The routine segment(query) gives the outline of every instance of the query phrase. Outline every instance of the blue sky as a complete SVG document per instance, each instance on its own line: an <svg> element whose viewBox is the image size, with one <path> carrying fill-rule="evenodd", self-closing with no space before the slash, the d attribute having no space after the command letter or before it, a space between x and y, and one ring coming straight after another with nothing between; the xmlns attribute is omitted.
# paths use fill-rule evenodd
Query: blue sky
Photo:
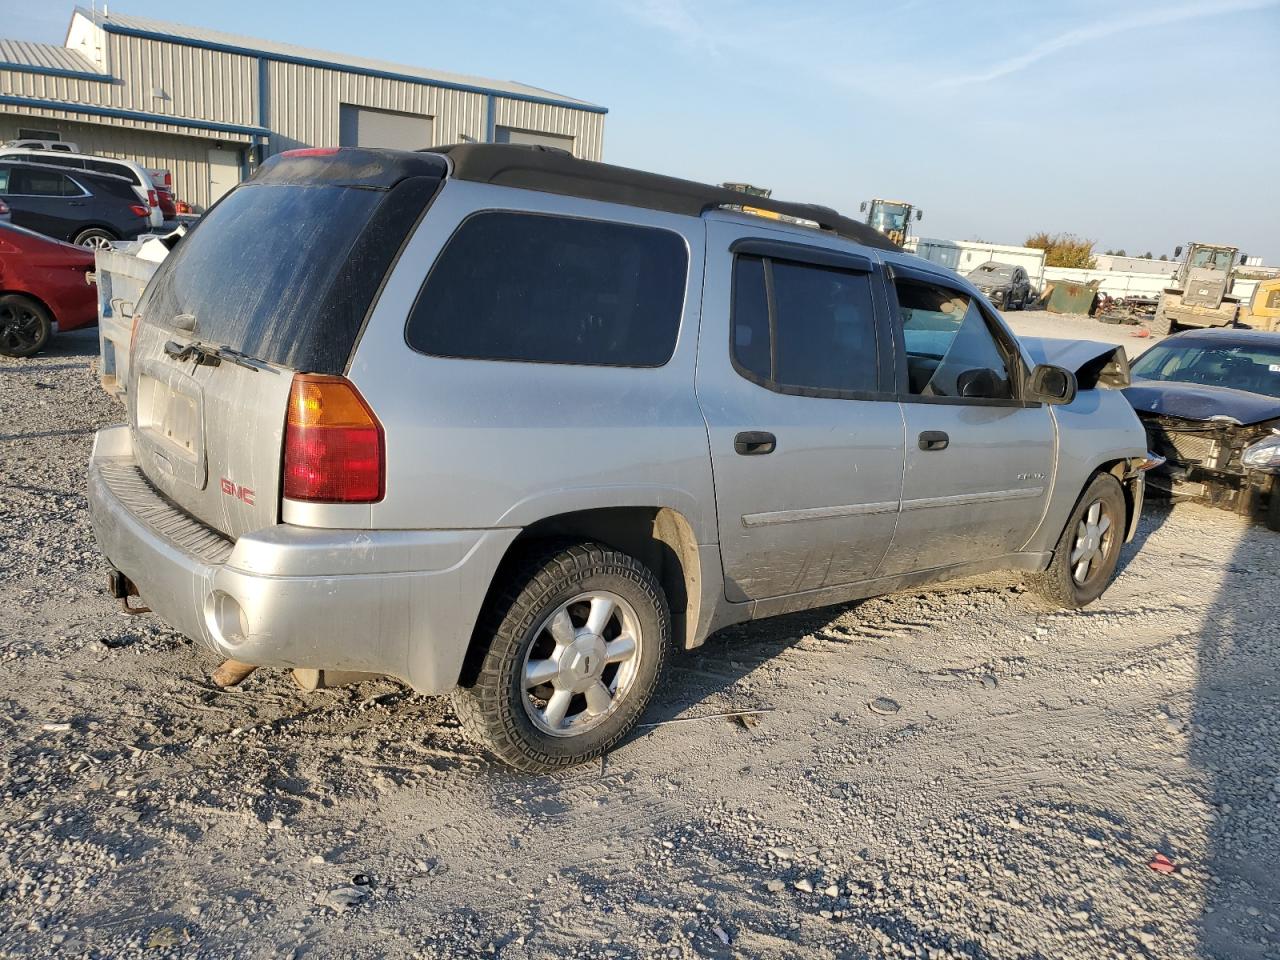
<svg viewBox="0 0 1280 960"><path fill-rule="evenodd" d="M1062 0L1052 4L1014 0L978 4L939 0L824 2L729 2L725 0L557 0L454 4L374 0L355 5L324 0L128 0L111 6L124 12L452 71L517 80L606 105L605 160L707 181L743 180L773 188L777 197L825 203L855 214L860 199L886 195L915 201L925 212L923 235L1019 243L1033 230L1069 231L1130 252L1167 252L1190 239L1230 243L1280 264L1280 0ZM61 43L72 4L55 0L0 0L0 35Z"/></svg>

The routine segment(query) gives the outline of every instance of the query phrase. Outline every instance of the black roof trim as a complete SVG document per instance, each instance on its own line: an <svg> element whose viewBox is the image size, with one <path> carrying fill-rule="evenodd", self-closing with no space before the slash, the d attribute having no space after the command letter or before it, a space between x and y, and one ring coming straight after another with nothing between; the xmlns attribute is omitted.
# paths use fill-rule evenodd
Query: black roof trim
<svg viewBox="0 0 1280 960"><path fill-rule="evenodd" d="M827 207L759 197L724 188L603 163L574 158L563 150L538 146L464 143L423 151L447 155L453 163L452 176L462 180L527 189L587 199L611 202L697 217L709 210L732 206L746 206L818 223L822 229L865 246L897 251L902 248L867 225L852 220Z"/></svg>
<svg viewBox="0 0 1280 960"><path fill-rule="evenodd" d="M261 165L248 182L256 184L330 184L389 189L408 177L425 176L443 180L447 173L447 165L441 157L426 153L382 148L301 148L274 155Z"/></svg>

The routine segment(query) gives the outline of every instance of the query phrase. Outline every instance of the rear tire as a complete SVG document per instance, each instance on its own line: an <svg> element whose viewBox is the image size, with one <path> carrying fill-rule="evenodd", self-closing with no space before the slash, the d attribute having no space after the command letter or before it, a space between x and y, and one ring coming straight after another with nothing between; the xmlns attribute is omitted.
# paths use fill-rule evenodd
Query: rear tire
<svg viewBox="0 0 1280 960"><path fill-rule="evenodd" d="M23 358L33 356L45 347L52 333L52 316L42 304L21 294L0 295L0 354L11 357Z"/></svg>
<svg viewBox="0 0 1280 960"><path fill-rule="evenodd" d="M1057 606L1072 609L1082 608L1097 599L1112 581L1124 540L1127 517L1126 501L1119 481L1112 474L1100 473L1094 476L1075 506L1055 548L1052 562L1046 570L1030 578L1030 586L1044 599Z"/></svg>
<svg viewBox="0 0 1280 960"><path fill-rule="evenodd" d="M103 228L94 227L83 230L76 234L73 241L74 244L92 249L108 249L111 243L119 239L115 234Z"/></svg>
<svg viewBox="0 0 1280 960"><path fill-rule="evenodd" d="M634 557L595 543L551 544L528 555L481 615L476 638L489 641L474 684L454 692L455 708L468 734L505 763L528 772L550 772L599 758L629 733L649 703L663 673L672 630L667 600L654 574Z"/></svg>

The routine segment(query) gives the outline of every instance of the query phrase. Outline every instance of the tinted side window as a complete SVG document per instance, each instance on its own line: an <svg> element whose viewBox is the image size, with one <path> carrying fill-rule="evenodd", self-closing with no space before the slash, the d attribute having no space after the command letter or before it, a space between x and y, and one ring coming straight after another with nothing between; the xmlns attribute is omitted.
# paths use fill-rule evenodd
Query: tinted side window
<svg viewBox="0 0 1280 960"><path fill-rule="evenodd" d="M1008 399L1012 397L1011 380L1005 358L990 331L977 304L966 294L940 285L900 279L895 282L907 357L910 393L924 396Z"/></svg>
<svg viewBox="0 0 1280 960"><path fill-rule="evenodd" d="M0 194L6 194L11 192L9 188L10 168L4 166L0 166Z"/></svg>
<svg viewBox="0 0 1280 960"><path fill-rule="evenodd" d="M739 370L767 382L766 386L842 392L875 392L878 388L874 309L869 274L790 261L741 256L735 262L732 328L734 358ZM772 324L770 320L770 289L772 294Z"/></svg>
<svg viewBox="0 0 1280 960"><path fill-rule="evenodd" d="M81 195L81 190L65 175L59 172L27 167L17 167L12 170L11 179L11 193L18 195L56 197Z"/></svg>
<svg viewBox="0 0 1280 960"><path fill-rule="evenodd" d="M64 167L70 167L83 168L84 162L78 159L58 156L50 154L45 154L38 157L24 156L17 158L26 162L38 163L44 165L54 165Z"/></svg>
<svg viewBox="0 0 1280 960"><path fill-rule="evenodd" d="M735 259L732 310L733 323L733 356L739 366L766 381L772 378L768 299L765 283L764 262L760 257L740 256Z"/></svg>
<svg viewBox="0 0 1280 960"><path fill-rule="evenodd" d="M122 177L135 185L139 184L138 176L127 165L103 161L90 160L85 162L86 169Z"/></svg>
<svg viewBox="0 0 1280 960"><path fill-rule="evenodd" d="M458 358L645 367L665 365L674 351L684 302L688 257L683 238L667 230L626 224L515 212L482 212L465 220L444 247L419 295L407 324L406 338L411 347L427 354Z"/></svg>

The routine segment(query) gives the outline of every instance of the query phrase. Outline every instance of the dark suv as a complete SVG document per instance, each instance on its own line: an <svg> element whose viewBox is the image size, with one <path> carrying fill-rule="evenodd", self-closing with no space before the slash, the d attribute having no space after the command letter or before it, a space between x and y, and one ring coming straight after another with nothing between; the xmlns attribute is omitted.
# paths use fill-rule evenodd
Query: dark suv
<svg viewBox="0 0 1280 960"><path fill-rule="evenodd" d="M104 247L114 240L133 239L150 228L150 209L138 200L130 183L122 177L85 171L68 172L53 166L0 160L0 198L9 206L13 223L57 239L93 248Z"/></svg>

